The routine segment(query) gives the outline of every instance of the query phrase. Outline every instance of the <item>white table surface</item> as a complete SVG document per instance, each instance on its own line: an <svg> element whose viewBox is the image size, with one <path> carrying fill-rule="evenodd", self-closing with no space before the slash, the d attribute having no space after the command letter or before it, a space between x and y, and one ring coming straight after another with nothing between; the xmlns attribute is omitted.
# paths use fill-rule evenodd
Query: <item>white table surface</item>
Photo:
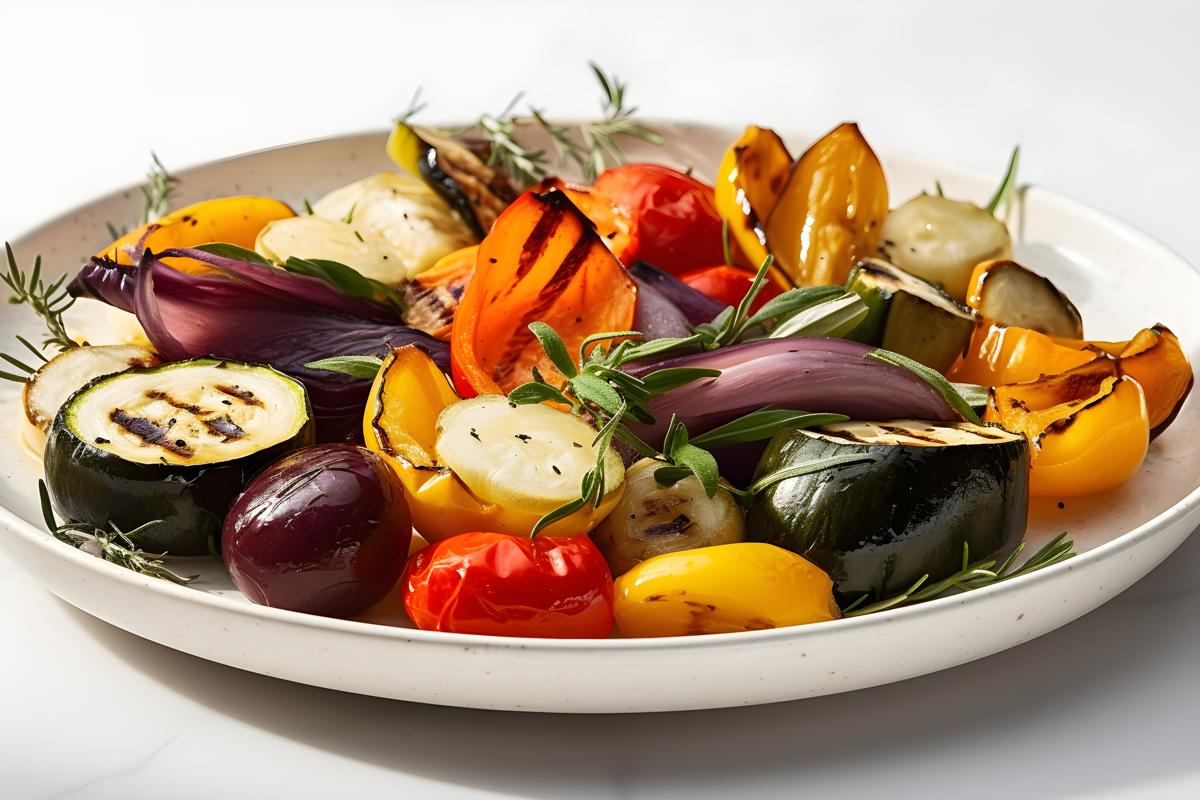
<svg viewBox="0 0 1200 800"><path fill-rule="evenodd" d="M86 198L140 179L151 147L172 167L288 141L383 125L424 84L430 116L450 119L503 106L516 89L560 117L592 114L596 99L584 61L591 57L630 81L632 100L653 116L748 122L820 132L844 118L858 119L880 153L908 153L998 173L1013 141L1023 143L1022 176L1125 217L1197 263L1200 253L1195 187L1200 185L1197 10L1182 3L986 3L621 3L395 3L58 3L0 4L0 85L5 106L0 137L0 237L6 238ZM983 661L889 687L768 707L637 717L579 717L466 711L378 700L293 685L197 660L138 639L65 606L0 557L0 797L289 797L771 798L776 797L1200 797L1200 670L1200 540L1197 536L1145 580L1111 603L1059 632Z"/></svg>

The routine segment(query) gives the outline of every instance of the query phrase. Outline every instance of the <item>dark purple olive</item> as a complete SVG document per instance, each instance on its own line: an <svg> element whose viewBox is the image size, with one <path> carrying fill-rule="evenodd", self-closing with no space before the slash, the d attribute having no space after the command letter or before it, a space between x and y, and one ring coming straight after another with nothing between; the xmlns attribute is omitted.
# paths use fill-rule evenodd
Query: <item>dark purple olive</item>
<svg viewBox="0 0 1200 800"><path fill-rule="evenodd" d="M326 616L345 617L360 613L383 598L399 579L405 565L412 534L411 520L400 482L385 462L375 453L353 445L333 444L305 447L261 471L233 505L223 523L222 555L235 585L252 601L264 605Z"/></svg>

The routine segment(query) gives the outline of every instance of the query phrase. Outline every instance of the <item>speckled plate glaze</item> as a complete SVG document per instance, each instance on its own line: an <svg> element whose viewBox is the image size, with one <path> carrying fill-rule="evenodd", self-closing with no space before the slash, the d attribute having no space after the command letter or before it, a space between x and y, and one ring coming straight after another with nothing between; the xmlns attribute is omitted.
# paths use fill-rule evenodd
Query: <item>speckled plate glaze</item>
<svg viewBox="0 0 1200 800"><path fill-rule="evenodd" d="M187 588L143 577L58 543L43 529L34 484L42 469L21 431L18 391L8 383L1 390L8 446L0 450L0 546L52 593L90 614L149 640L213 661L297 682L376 696L465 707L560 712L637 712L709 708L789 700L879 685L937 671L994 653L1047 633L1094 609L1138 580L1169 555L1200 522L1200 402L1193 395L1168 433L1153 444L1145 466L1130 483L1104 496L1034 503L1027 538L1033 548L1066 529L1082 554L1067 563L986 589L871 616L795 628L662 640L537 640L431 633L409 628L394 596L360 620L327 619L252 605L233 589L220 564L212 559L176 560L177 569L202 576ZM1194 363L1200 363L1200 323L1196 316L1200 274L1170 250L1102 212L1037 187L1026 188L1020 218L1012 221L1018 259L1053 279L1082 309L1090 338L1120 339L1159 320L1176 330ZM368 133L285 146L183 170L179 203L238 193L268 194L296 203L390 166L383 153L384 134ZM72 270L106 243L105 221L135 219L142 201L132 187L63 214L13 243L24 263L40 252L50 275ZM696 167L697 174L709 177L736 129L663 123L668 147L634 149L631 155ZM993 188L994 178L883 155L894 203L941 181L948 194L980 200ZM23 309L7 307L0 319L0 342L16 333L37 334L37 323ZM75 321L93 328L99 309L80 307ZM788 136L796 150L812 136Z"/></svg>

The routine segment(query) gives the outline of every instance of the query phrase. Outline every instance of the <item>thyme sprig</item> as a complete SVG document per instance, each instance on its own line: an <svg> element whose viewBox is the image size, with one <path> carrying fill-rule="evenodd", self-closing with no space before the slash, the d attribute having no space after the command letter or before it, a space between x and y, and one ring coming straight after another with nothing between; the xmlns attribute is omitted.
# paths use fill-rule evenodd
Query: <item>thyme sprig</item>
<svg viewBox="0 0 1200 800"><path fill-rule="evenodd" d="M1015 562L1026 546L1023 541L1002 563L992 559L975 562L970 561L969 545L964 542L961 569L953 575L931 584L927 584L929 576L925 575L906 590L894 596L866 605L867 595L863 595L842 609L843 616L848 617L864 615L933 599L955 591L963 592L973 590L1032 573L1063 562L1075 556L1074 543L1063 532L1037 551L1019 568L1013 569Z"/></svg>
<svg viewBox="0 0 1200 800"><path fill-rule="evenodd" d="M1013 196L1017 188L1017 176L1019 167L1020 145L1015 145L1012 151L1005 172L997 189L985 207L986 211L994 216L1012 202Z"/></svg>
<svg viewBox="0 0 1200 800"><path fill-rule="evenodd" d="M166 169L155 152L151 151L151 163L146 174L145 182L140 188L143 199L143 209L137 225L145 225L155 221L166 215L170 209L170 202L177 192L180 180ZM130 226L117 226L110 221L105 223L110 237L115 240L120 238L130 231Z"/></svg>
<svg viewBox="0 0 1200 800"><path fill-rule="evenodd" d="M124 532L111 523L109 531L81 523L59 523L55 517L46 485L43 480L38 480L38 489L43 518L48 530L60 541L73 547L90 552L102 559L144 575L163 579L179 585L185 585L195 580L198 576L183 577L170 569L163 563L161 555L150 555L135 546L132 539L153 526L161 524L161 520L150 521L129 532Z"/></svg>

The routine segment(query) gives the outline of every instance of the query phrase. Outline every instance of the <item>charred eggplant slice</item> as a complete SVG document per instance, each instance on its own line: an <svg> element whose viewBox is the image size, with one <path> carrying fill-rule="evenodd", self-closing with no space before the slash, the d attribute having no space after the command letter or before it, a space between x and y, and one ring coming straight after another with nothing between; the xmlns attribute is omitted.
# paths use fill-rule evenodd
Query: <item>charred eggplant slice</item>
<svg viewBox="0 0 1200 800"><path fill-rule="evenodd" d="M445 199L471 226L479 237L485 236L498 216L517 195L504 173L489 164L490 144L485 141L474 142L468 139L456 139L427 128L418 128L399 121L388 140L387 153L395 163L422 179Z"/></svg>
<svg viewBox="0 0 1200 800"><path fill-rule="evenodd" d="M848 279L847 288L861 297L868 306L868 316L850 337L909 357L943 373L967 350L974 327L974 317L970 310L960 305L941 289L887 262L876 259L867 259L859 263Z"/></svg>
<svg viewBox="0 0 1200 800"><path fill-rule="evenodd" d="M967 302L983 318L1004 325L1031 329L1047 335L1075 339L1083 339L1083 325L1080 313L1067 297L1048 279L1039 275L1011 260L994 260L978 264L973 274Z"/></svg>
<svg viewBox="0 0 1200 800"><path fill-rule="evenodd" d="M815 472L775 483L750 500L746 527L751 537L795 551L829 572L844 599L865 594L878 598L901 592L926 573L933 582L959 571L965 543L973 560L1009 555L1021 540L1026 527L1030 453L1026 439L997 427L904 420L889 422L846 422L809 430L782 430L772 439L757 469L756 480L775 472L833 456L866 454L874 460Z"/></svg>
<svg viewBox="0 0 1200 800"><path fill-rule="evenodd" d="M179 555L207 554L219 534L224 514L253 475L278 457L314 442L313 416L303 384L266 366L204 358L158 366L132 369L93 380L66 400L52 423L45 454L46 481L56 507L66 518L106 529L110 522L127 531L151 520L163 520L138 538L139 547Z"/></svg>

